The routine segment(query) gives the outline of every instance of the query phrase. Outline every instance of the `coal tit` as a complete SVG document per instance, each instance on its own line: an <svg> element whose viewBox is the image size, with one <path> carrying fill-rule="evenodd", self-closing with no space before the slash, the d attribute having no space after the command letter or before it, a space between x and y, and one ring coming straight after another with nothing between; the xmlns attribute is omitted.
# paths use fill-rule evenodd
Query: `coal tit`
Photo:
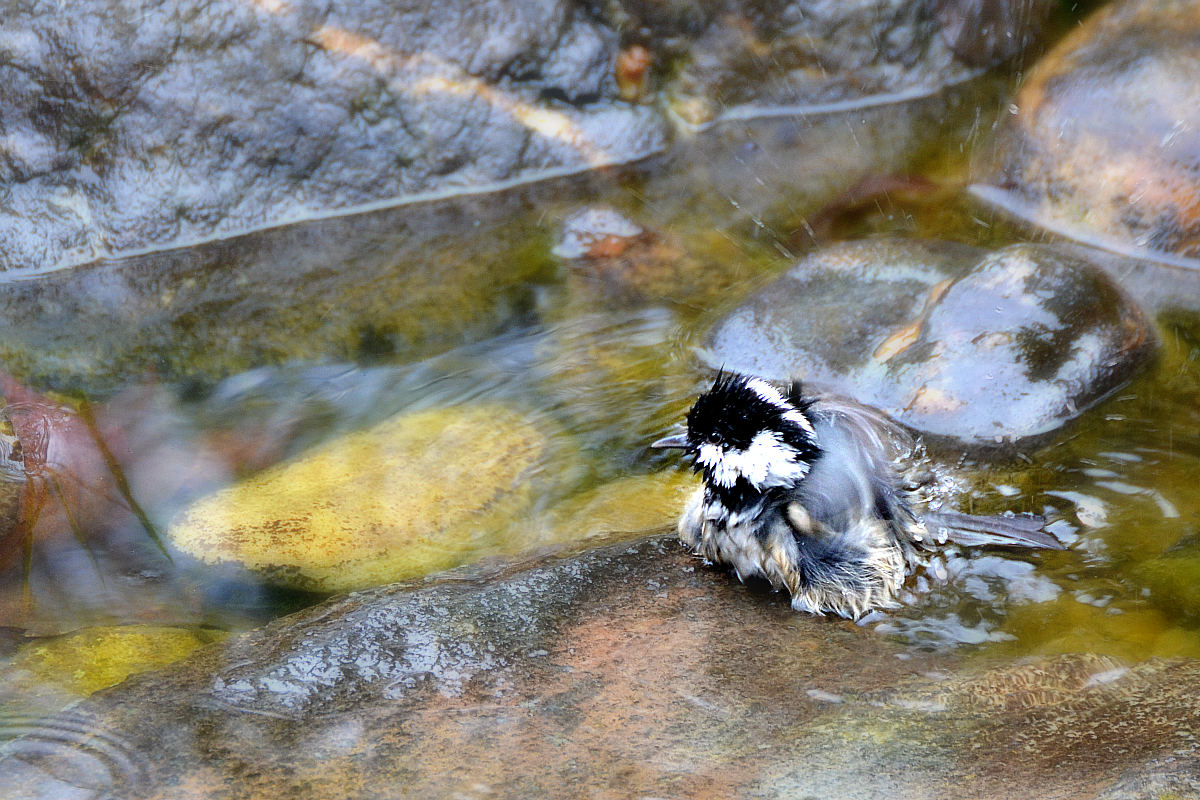
<svg viewBox="0 0 1200 800"><path fill-rule="evenodd" d="M1031 515L982 517L946 512L916 514L923 498L902 465L913 460L913 440L905 431L881 413L849 401L806 397L797 382L781 390L761 378L719 372L713 385L697 399L687 415L686 431L654 442L652 446L684 449L704 483L688 502L678 525L679 537L687 547L710 562L731 566L740 579L759 576L790 593L795 610L857 618L874 609L894 607L905 579L929 552L946 543L1062 549L1057 539L1042 530L1043 519Z"/></svg>

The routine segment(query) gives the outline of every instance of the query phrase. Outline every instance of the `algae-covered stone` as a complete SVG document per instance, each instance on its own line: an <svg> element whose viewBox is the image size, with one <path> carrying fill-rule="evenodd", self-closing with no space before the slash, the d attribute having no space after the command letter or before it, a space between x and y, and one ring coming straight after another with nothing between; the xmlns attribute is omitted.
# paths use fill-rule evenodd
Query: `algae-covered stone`
<svg viewBox="0 0 1200 800"><path fill-rule="evenodd" d="M698 479L683 470L665 470L650 475L632 476L609 482L563 504L551 512L546 539L554 543L578 541L605 534L635 534L664 529L673 525L681 512L687 497L698 486Z"/></svg>
<svg viewBox="0 0 1200 800"><path fill-rule="evenodd" d="M1012 637L1009 645L998 648L1019 653L1052 656L1076 653L1090 653L1122 659L1131 663L1151 657L1200 657L1200 641L1192 632L1178 626L1166 613L1154 608L1124 603L1109 604L1105 599L1095 598L1079 593L1064 594L1052 601L1011 606L1003 630Z"/></svg>
<svg viewBox="0 0 1200 800"><path fill-rule="evenodd" d="M1200 549L1194 545L1170 552L1135 565L1131 571L1134 579L1148 590L1150 600L1163 610L1193 620L1200 619Z"/></svg>
<svg viewBox="0 0 1200 800"><path fill-rule="evenodd" d="M342 437L193 504L173 522L167 535L178 548L207 562L235 561L275 582L318 591L337 591L389 582L453 566L494 547L497 532L533 500L531 481L540 468L549 443L541 427L513 411L495 404L401 414L372 428Z"/></svg>
<svg viewBox="0 0 1200 800"><path fill-rule="evenodd" d="M157 379L212 382L255 368L292 362L334 362L417 361L510 328L533 302L531 284L551 264L535 224L522 209L538 202L546 188L527 187L484 197L461 198L277 228L242 237L49 273L0 287L0 358L6 371L29 385L92 396L111 394L146 376L151 364Z"/></svg>
<svg viewBox="0 0 1200 800"><path fill-rule="evenodd" d="M14 704L28 707L55 706L117 684L130 675L157 668L181 659L200 646L222 638L224 634L215 630L146 625L89 627L66 635L33 640L21 646L1 672L4 689L0 691L0 704L11 708Z"/></svg>

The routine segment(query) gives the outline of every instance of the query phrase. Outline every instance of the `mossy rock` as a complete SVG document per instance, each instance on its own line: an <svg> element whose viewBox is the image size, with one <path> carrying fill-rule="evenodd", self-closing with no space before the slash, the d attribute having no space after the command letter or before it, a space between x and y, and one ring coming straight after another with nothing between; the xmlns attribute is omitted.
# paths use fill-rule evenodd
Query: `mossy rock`
<svg viewBox="0 0 1200 800"><path fill-rule="evenodd" d="M1011 608L1003 631L1014 636L1013 646L1019 653L1052 656L1075 653L1087 653L1113 657L1132 663L1155 657L1175 657L1200 658L1200 636L1193 630L1181 627L1158 608L1133 606L1128 608L1102 607L1081 601L1067 593L1052 602L1020 605Z"/></svg>
<svg viewBox="0 0 1200 800"><path fill-rule="evenodd" d="M30 679L35 687L52 686L72 695L85 696L119 683L130 675L163 666L183 658L198 647L223 637L223 633L212 630L194 630L162 626L132 625L88 628L61 636L34 640L18 650L8 668L9 678L4 682L11 687Z"/></svg>
<svg viewBox="0 0 1200 800"><path fill-rule="evenodd" d="M181 550L206 562L235 562L263 575L268 581L306 590L334 592L377 585L449 568L497 549L496 534L530 506L535 496L531 480L537 475L550 446L544 427L501 405L481 405L402 414L366 430L343 436L194 503L172 522L167 537Z"/></svg>
<svg viewBox="0 0 1200 800"><path fill-rule="evenodd" d="M1149 600L1164 611L1194 621L1200 618L1200 550L1193 546L1182 552L1170 552L1162 556L1150 559L1134 566L1131 571L1132 578L1149 591Z"/></svg>
<svg viewBox="0 0 1200 800"><path fill-rule="evenodd" d="M681 513L687 498L699 484L699 480L685 470L666 470L648 475L630 476L606 483L562 504L550 513L545 539L550 543L575 542L607 534L640 534L672 528Z"/></svg>

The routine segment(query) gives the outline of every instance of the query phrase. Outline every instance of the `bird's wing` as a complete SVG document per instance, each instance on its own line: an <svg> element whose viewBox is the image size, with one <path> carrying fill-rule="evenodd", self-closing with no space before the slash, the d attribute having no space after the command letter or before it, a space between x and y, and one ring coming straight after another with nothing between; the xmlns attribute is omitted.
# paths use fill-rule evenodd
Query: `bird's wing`
<svg viewBox="0 0 1200 800"><path fill-rule="evenodd" d="M933 512L922 515L921 520L929 534L938 542L948 541L965 546L990 546L1047 549L1065 549L1064 545L1044 528L1045 518L1035 515L1011 515L976 516L955 512Z"/></svg>

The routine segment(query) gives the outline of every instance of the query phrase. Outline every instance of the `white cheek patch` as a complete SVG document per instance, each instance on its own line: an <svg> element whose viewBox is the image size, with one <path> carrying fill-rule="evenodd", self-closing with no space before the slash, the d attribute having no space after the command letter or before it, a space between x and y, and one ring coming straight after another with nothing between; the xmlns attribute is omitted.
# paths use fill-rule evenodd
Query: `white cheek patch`
<svg viewBox="0 0 1200 800"><path fill-rule="evenodd" d="M761 430L745 450L726 450L712 443L702 444L696 460L708 470L714 483L725 488L733 487L739 477L743 477L755 487L759 489L792 484L804 477L810 466L797 458L797 451L782 441L777 433Z"/></svg>
<svg viewBox="0 0 1200 800"><path fill-rule="evenodd" d="M731 464L727 454L718 445L711 443L704 443L700 448L695 461L704 467L711 476L711 480L718 485L727 488L732 487L736 481L737 473Z"/></svg>
<svg viewBox="0 0 1200 800"><path fill-rule="evenodd" d="M747 382L747 386L764 401L783 411L783 418L798 425L810 434L814 433L812 425L808 418L785 399L776 388L760 378L754 378Z"/></svg>

